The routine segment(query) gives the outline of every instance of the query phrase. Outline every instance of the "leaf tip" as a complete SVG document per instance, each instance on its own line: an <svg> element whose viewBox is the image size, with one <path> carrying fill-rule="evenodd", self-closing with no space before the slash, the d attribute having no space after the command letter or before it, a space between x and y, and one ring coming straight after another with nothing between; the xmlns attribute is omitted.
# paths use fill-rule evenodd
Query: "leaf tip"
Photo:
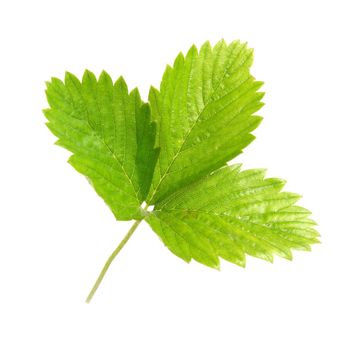
<svg viewBox="0 0 350 350"><path fill-rule="evenodd" d="M167 71L175 69L184 64L185 58L184 54L181 52L180 52L175 59L172 67L169 65L167 65L166 70Z"/></svg>
<svg viewBox="0 0 350 350"><path fill-rule="evenodd" d="M102 70L99 76L98 82L99 80L100 84L102 82L109 82L112 86L112 80L110 75L104 70Z"/></svg>
<svg viewBox="0 0 350 350"><path fill-rule="evenodd" d="M130 96L135 98L137 100L138 104L141 104L141 98L139 90L136 86L135 88L132 89L129 94ZM143 104L148 106L148 103L145 103Z"/></svg>
<svg viewBox="0 0 350 350"><path fill-rule="evenodd" d="M192 45L188 51L186 55L186 59L190 59L192 57L198 56L198 50L195 44L192 44Z"/></svg>
<svg viewBox="0 0 350 350"><path fill-rule="evenodd" d="M87 69L86 68L83 74L82 80L83 84L85 84L92 81L95 82L97 81L95 74L91 71Z"/></svg>
<svg viewBox="0 0 350 350"><path fill-rule="evenodd" d="M120 77L116 80L115 85L116 86L120 88L128 90L128 88L125 80L123 76L118 76Z"/></svg>
<svg viewBox="0 0 350 350"><path fill-rule="evenodd" d="M68 71L65 71L64 76L66 81L67 80L69 79L74 75Z"/></svg>
<svg viewBox="0 0 350 350"><path fill-rule="evenodd" d="M209 40L208 40L204 42L200 49L200 52L202 52L206 50L210 50L211 52L212 48Z"/></svg>

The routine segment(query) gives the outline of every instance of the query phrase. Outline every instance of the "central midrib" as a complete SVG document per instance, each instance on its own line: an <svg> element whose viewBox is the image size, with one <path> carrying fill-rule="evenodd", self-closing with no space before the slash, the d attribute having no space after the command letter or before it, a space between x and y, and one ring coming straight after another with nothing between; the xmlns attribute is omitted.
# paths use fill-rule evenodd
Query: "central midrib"
<svg viewBox="0 0 350 350"><path fill-rule="evenodd" d="M106 148L118 165L122 170L125 176L128 180L135 194L135 197L137 201L138 199L138 194L136 190L135 186L131 179L127 173L123 165L119 159L109 146L105 141L102 135L91 125L89 115L90 117L90 112L87 107L86 105L86 101L82 93L81 92L80 87L79 85L79 90L77 86L76 88L79 93L80 97L84 103L83 105L86 113L86 117L85 121L89 127L93 132L95 135ZM102 115L102 114L98 103L95 99L95 102L99 112L100 120ZM74 106L74 101L70 92L68 88L68 93L70 94L72 102ZM74 80L72 82L75 84Z"/></svg>

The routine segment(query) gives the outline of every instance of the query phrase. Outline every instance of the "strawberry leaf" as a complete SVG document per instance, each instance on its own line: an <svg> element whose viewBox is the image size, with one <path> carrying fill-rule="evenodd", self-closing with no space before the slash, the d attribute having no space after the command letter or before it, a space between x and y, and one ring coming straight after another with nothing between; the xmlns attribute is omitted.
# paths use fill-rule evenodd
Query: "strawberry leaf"
<svg viewBox="0 0 350 350"><path fill-rule="evenodd" d="M236 41L227 46L224 41L220 41L213 49L208 42L203 45L199 52L195 46L190 49L185 57L180 53L176 59L173 67L167 67L164 74L159 92L151 87L149 98L153 119L158 124L157 145L161 148L148 200L150 204L154 204L189 183L194 181L225 164L239 154L255 137L250 133L259 125L261 118L253 114L263 106L261 100L263 93L256 91L261 87L262 83L255 80L249 70L253 60L253 51L244 44Z"/></svg>
<svg viewBox="0 0 350 350"><path fill-rule="evenodd" d="M237 41L228 45L221 40L213 49L207 41L199 50L194 45L185 56L180 52L172 68L167 65L159 91L152 86L149 95L149 104L142 102L137 89L128 92L126 84L121 77L114 84L109 75L103 71L98 80L91 72L86 71L81 82L73 74L67 73L64 82L54 77L47 85L47 98L51 108L44 110L49 129L58 137L57 143L72 152L69 162L74 168L87 177L97 192L109 206L118 220L136 220L124 238L106 262L86 301L91 300L111 263L130 238L144 218L172 253L188 262L194 260L210 267L219 268L221 258L241 266L245 266L246 254L272 262L275 254L292 260L292 249L310 250L310 245L318 242L318 232L308 210L296 205L299 195L282 191L285 181L274 178L264 178L265 173L262 169L241 170L239 165L226 165L234 158L254 139L252 132L261 122L261 117L254 115L262 106L263 93L259 91L262 83L255 80L250 71L254 53L246 45ZM153 210L147 210L153 204Z"/></svg>
<svg viewBox="0 0 350 350"><path fill-rule="evenodd" d="M93 73L86 71L81 82L71 73L67 73L64 82L54 77L47 85L47 97L51 108L43 111L48 120L48 127L59 139L56 144L64 147L73 153L69 160L70 164L78 171L87 177L97 192L109 206L117 219L123 220L138 219L142 218L144 214L140 206L147 196L153 173L157 152L153 149L155 136L155 125L150 122L150 111L148 105L142 102L137 89L129 93L125 81L120 77L114 84L107 73L103 72L97 80Z"/></svg>
<svg viewBox="0 0 350 350"><path fill-rule="evenodd" d="M295 194L281 191L284 184L283 180L271 178L264 179L265 171L259 169L240 171L240 165L235 165L230 167L226 166L206 177L181 189L156 205L153 211L146 219L168 248L176 255L188 262L192 259L211 267L219 268L219 257L241 266L245 266L245 254L264 259L273 262L273 253L288 259L292 258L291 249L310 250L310 244L317 243L318 234L314 228L315 222L308 218L310 212L293 204L300 198Z"/></svg>

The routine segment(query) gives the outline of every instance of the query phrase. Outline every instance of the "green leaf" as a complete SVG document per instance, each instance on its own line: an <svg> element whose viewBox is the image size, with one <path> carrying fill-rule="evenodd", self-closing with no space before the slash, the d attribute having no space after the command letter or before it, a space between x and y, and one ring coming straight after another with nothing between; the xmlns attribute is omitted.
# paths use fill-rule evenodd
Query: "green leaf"
<svg viewBox="0 0 350 350"><path fill-rule="evenodd" d="M308 218L311 212L294 204L300 197L295 194L281 191L284 185L284 180L272 178L264 179L265 170L259 169L240 171L240 165L226 166L204 178L183 188L155 205L153 212L146 217L147 221L169 249L176 255L188 262L192 259L211 267L219 268L219 257L241 266L245 266L245 258L246 254L273 262L273 253L288 259L292 258L291 249L310 250L310 244L318 242L318 233L314 228L315 222Z"/></svg>
<svg viewBox="0 0 350 350"><path fill-rule="evenodd" d="M292 249L310 250L310 245L319 242L314 220L309 218L311 212L295 204L300 197L294 193L282 192L284 181L276 178L264 178L265 170L257 169L241 171L239 165L227 166L228 162L237 156L254 138L252 132L259 124L262 118L254 114L264 105L261 101L263 93L258 91L263 84L255 79L249 71L253 61L253 51L244 44L236 41L228 45L222 40L212 48L207 41L199 50L193 45L185 56L180 52L172 67L167 65L159 91L152 86L149 93L149 104L143 103L137 89L130 91L121 77L114 84L109 75L103 72L97 80L93 73L86 71L81 82L73 75L67 72L64 83L55 77L47 85L47 96L50 107L44 111L50 129L58 138L57 143L72 152L69 162L74 168L87 177L97 192L109 206L118 220L136 220L124 238L108 259L87 298L87 303L91 300L110 265L144 219L148 222L170 251L187 262L194 260L213 268L219 268L221 258L241 266L246 265L246 254L272 262L275 254L292 260Z"/></svg>
<svg viewBox="0 0 350 350"><path fill-rule="evenodd" d="M48 120L48 127L59 139L56 144L64 147L73 153L69 160L70 164L78 171L87 177L97 192L109 206L116 217L121 220L139 219L143 217L144 213L140 206L147 196L153 174L157 153L153 148L155 137L155 125L150 122L150 113L149 106L141 101L137 88L128 94L128 87L121 76L114 84L109 75L104 71L97 80L93 73L86 71L81 82L71 73L67 73L63 82L54 77L47 85L47 97L51 108L43 111Z"/></svg>
<svg viewBox="0 0 350 350"><path fill-rule="evenodd" d="M173 67L168 66L165 71L159 93L155 88L151 88L149 98L153 119L158 124L157 145L161 149L156 166L150 193L148 197L148 203L154 204L168 196L185 185L194 181L225 164L240 153L254 138L251 133L260 123L261 118L253 114L263 106L261 99L264 94L258 91L262 84L254 79L249 70L253 60L253 51L244 44L237 41L227 46L224 41L220 41L213 49L208 42L203 45L199 52L195 46L190 49L185 57L180 53L176 59Z"/></svg>

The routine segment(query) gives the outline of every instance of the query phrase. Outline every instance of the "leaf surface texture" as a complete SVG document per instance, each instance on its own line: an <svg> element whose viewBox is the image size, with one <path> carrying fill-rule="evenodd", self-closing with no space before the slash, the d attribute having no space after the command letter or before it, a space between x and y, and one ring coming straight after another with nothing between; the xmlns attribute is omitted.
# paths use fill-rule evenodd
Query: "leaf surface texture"
<svg viewBox="0 0 350 350"><path fill-rule="evenodd" d="M319 234L315 229L315 222L309 218L311 212L295 204L299 198L297 194L282 191L285 181L275 178L265 178L265 171L261 169L242 170L240 165L227 165L255 139L252 133L263 119L255 114L263 106L261 84L250 73L254 52L238 40L228 45L222 40L213 47L207 42L199 50L193 45L185 56L180 52L172 66L167 66L159 90L151 86L148 103L142 102L137 88L129 92L123 77L114 82L105 71L97 79L93 73L86 71L81 81L71 73L66 74L64 81L54 78L47 84L47 97L50 107L44 111L50 129L58 138L57 143L71 152L69 163L78 171L87 177L95 189L119 220L145 219L172 253L188 262L194 260L214 268L219 268L220 258L245 267L247 254L272 262L275 254L292 260L292 249L309 250L311 244L317 243ZM147 202L147 208L141 209L142 202ZM153 211L145 211L150 205L154 206Z"/></svg>
<svg viewBox="0 0 350 350"><path fill-rule="evenodd" d="M106 72L102 73L98 80L92 72L86 71L81 82L71 73L67 73L64 82L54 77L47 85L47 97L51 108L44 111L50 129L59 139L57 143L72 152L69 162L75 169L87 177L97 192L109 206L117 219L123 220L138 219L143 217L143 212L140 206L147 196L153 173L157 152L153 147L155 139L155 126L150 120L150 111L148 105L142 102L137 88L129 93L125 81L121 77L114 83Z"/></svg>
<svg viewBox="0 0 350 350"><path fill-rule="evenodd" d="M240 165L225 167L206 177L176 192L156 205L153 212L146 218L148 222L164 243L174 254L188 262L192 259L211 267L218 268L220 257L241 266L245 266L245 258L246 254L273 262L273 253L288 259L292 258L291 249L310 250L310 245L318 242L318 233L314 228L315 222L309 218L310 212L304 208L294 205L300 196L287 192L280 192L285 181L274 178L264 179L265 171L260 169L240 171Z"/></svg>
<svg viewBox="0 0 350 350"><path fill-rule="evenodd" d="M261 118L253 114L263 106L261 99L264 94L258 91L262 84L254 79L249 70L253 60L253 51L244 44L237 41L227 46L225 41L221 41L212 49L208 42L203 45L199 52L194 45L185 56L180 52L174 63L173 67L167 66L161 83L160 92L151 87L149 98L153 119L158 124L157 144L161 150L156 166L148 201L153 204L169 195L183 186L224 165L240 153L255 137L250 133L259 125Z"/></svg>

